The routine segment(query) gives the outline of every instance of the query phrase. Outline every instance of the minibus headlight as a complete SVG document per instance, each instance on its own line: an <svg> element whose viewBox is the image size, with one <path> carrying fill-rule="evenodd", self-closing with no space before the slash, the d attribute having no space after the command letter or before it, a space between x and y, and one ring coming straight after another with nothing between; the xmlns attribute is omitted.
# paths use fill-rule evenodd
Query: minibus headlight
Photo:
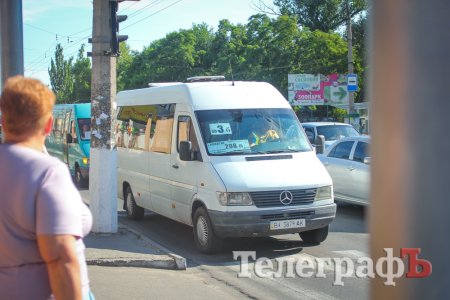
<svg viewBox="0 0 450 300"><path fill-rule="evenodd" d="M89 158L85 157L83 157L82 160L83 164L87 165L88 163L89 165Z"/></svg>
<svg viewBox="0 0 450 300"><path fill-rule="evenodd" d="M253 205L253 202L251 197L249 193L231 192L232 193L222 192L217 192L217 196L220 204L224 206L236 206Z"/></svg>
<svg viewBox="0 0 450 300"><path fill-rule="evenodd" d="M329 186L325 186L317 188L316 195L314 201L316 201L330 199L332 198L332 187L331 185Z"/></svg>

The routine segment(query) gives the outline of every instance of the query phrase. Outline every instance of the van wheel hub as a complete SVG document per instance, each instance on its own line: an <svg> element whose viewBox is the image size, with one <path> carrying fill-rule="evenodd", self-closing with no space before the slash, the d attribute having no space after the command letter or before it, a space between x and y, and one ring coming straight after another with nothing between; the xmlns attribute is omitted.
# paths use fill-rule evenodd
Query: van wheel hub
<svg viewBox="0 0 450 300"><path fill-rule="evenodd" d="M198 242L203 246L207 244L208 240L208 225L206 219L202 216L200 216L197 221L196 227Z"/></svg>

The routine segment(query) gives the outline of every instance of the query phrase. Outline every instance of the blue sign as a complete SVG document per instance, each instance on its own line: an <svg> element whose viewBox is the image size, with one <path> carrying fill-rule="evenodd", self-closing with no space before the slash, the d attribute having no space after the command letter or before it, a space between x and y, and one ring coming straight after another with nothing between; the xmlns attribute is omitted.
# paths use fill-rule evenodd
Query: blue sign
<svg viewBox="0 0 450 300"><path fill-rule="evenodd" d="M347 88L348 92L354 92L358 91L357 75L355 74L348 74L347 77Z"/></svg>

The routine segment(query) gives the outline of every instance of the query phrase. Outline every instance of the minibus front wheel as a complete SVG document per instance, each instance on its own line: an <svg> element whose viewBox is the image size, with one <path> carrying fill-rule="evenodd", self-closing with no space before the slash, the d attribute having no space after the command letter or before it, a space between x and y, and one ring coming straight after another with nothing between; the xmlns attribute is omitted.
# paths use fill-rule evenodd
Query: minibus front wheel
<svg viewBox="0 0 450 300"><path fill-rule="evenodd" d="M315 244L319 244L326 240L329 230L329 225L325 226L325 227L313 230L301 232L299 234L304 243L308 243Z"/></svg>
<svg viewBox="0 0 450 300"><path fill-rule="evenodd" d="M202 205L196 209L194 215L193 230L195 243L198 250L204 253L210 254L218 252L222 248L223 244L223 240L214 233L211 221L208 214L206 210Z"/></svg>
<svg viewBox="0 0 450 300"><path fill-rule="evenodd" d="M79 164L76 164L75 169L75 173L74 177L75 181L75 185L79 188L83 187L84 183L84 179L81 173L81 171L78 165Z"/></svg>

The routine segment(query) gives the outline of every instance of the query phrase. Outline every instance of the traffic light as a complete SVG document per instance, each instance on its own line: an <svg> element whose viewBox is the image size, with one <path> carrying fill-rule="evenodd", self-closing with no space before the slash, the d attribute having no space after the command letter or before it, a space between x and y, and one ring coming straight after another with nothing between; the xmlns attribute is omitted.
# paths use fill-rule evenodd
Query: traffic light
<svg viewBox="0 0 450 300"><path fill-rule="evenodd" d="M118 2L120 2L120 0L119 1L111 0L110 3L110 13L111 11L110 17L111 39L110 46L111 44L111 55L114 56L119 56L119 43L127 40L129 36L125 35L119 35L119 23L124 21L127 19L127 15L117 15L118 7Z"/></svg>

